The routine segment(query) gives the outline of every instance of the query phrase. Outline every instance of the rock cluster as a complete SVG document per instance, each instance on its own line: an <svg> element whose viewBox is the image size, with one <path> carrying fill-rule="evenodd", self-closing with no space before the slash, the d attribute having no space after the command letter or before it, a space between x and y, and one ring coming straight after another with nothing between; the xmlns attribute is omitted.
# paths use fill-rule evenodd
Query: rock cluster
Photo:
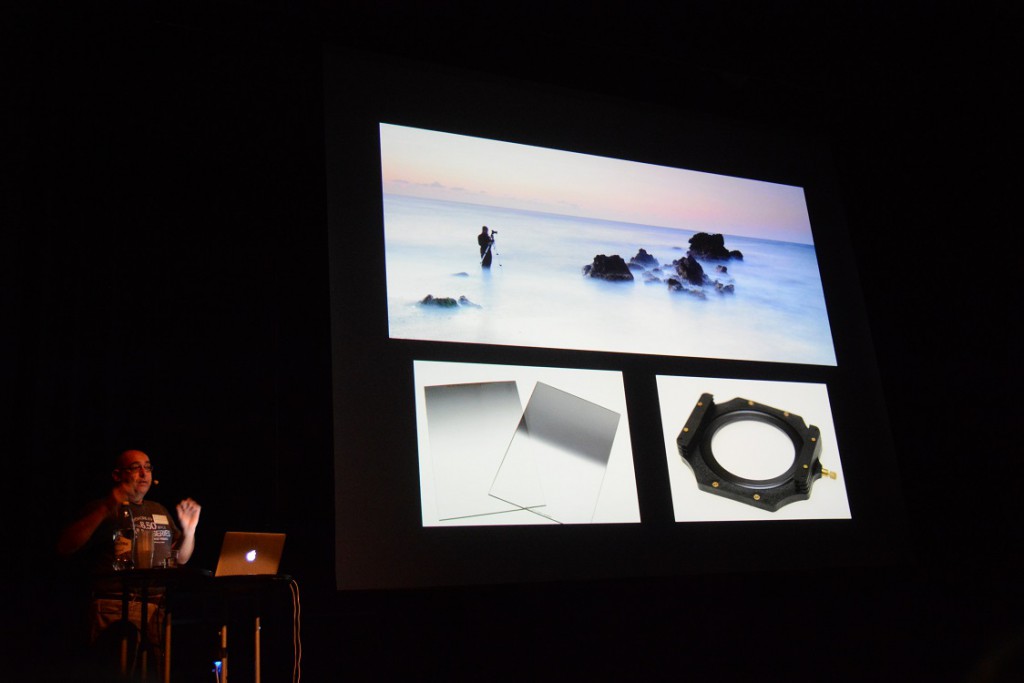
<svg viewBox="0 0 1024 683"><path fill-rule="evenodd" d="M725 249L723 236L698 233L690 239L690 249L684 257L663 265L656 257L642 248L627 262L619 255L596 255L592 263L584 266L582 271L585 276L612 281L633 281L635 271L645 284L657 284L665 282L669 291L681 291L704 297L704 287L711 287L719 293L735 293L735 284L709 278L698 259L711 260L743 259L739 251L729 251ZM714 269L716 275L727 276L729 270L719 263ZM666 271L670 273L666 278Z"/></svg>

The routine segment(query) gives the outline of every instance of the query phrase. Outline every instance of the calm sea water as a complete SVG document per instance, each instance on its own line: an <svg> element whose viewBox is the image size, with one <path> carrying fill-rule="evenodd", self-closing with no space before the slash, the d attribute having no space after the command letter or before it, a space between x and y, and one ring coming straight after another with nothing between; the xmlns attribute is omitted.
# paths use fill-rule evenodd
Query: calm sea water
<svg viewBox="0 0 1024 683"><path fill-rule="evenodd" d="M665 283L645 284L639 272L633 282L606 282L583 276L581 270L599 254L622 256L627 262L641 247L666 265L662 280L672 275L671 261L685 256L691 232L680 230L393 195L384 196L389 331L392 337L409 339L830 365L836 364L814 246L725 235L725 247L742 251L744 261L726 261L727 274L715 274L715 263L702 262L706 275L735 286L733 294L721 294L709 286L693 292L671 292ZM483 224L498 231L491 270L481 269L476 239ZM478 306L443 309L419 304L426 296L466 298Z"/></svg>

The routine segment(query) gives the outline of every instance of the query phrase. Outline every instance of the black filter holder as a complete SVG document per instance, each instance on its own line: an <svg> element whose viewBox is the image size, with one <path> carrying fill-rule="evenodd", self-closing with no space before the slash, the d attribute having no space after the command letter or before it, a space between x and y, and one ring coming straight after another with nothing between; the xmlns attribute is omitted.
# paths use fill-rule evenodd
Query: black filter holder
<svg viewBox="0 0 1024 683"><path fill-rule="evenodd" d="M814 482L823 476L823 469L819 461L821 450L820 430L815 425L807 426L801 416L741 398L735 398L722 404L715 404L712 394L703 393L677 438L678 450L684 462L692 469L701 490L773 512L787 504L808 499ZM717 461L711 446L714 435L723 427L741 421L755 421L772 425L787 435L793 443L795 456L792 466L784 473L774 478L762 480L750 480L731 473Z"/></svg>

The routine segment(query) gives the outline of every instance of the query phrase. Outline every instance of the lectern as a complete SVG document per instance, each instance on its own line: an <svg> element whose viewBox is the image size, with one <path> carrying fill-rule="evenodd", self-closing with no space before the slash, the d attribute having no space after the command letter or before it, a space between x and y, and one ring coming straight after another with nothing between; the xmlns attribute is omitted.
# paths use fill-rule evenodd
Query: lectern
<svg viewBox="0 0 1024 683"><path fill-rule="evenodd" d="M127 632L122 635L120 646L120 670L126 680L135 672L142 681L149 680L150 659L157 646L149 637L149 605L157 595L164 602L163 665L159 680L170 683L172 644L172 628L175 621L181 619L218 626L216 649L219 659L220 683L228 683L228 622L252 619L253 626L254 676L255 683L261 683L261 620L268 595L292 582L291 577L283 575L213 577L210 572L178 568L115 571L96 578L110 585L119 585L122 605L122 619L129 623L131 602L137 599L140 603L138 667L130 670L128 653L129 641Z"/></svg>

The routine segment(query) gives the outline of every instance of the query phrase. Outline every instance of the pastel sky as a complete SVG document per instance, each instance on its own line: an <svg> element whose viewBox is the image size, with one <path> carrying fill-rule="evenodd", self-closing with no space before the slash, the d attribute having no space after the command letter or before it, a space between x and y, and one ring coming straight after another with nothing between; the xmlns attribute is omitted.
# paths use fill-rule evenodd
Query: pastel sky
<svg viewBox="0 0 1024 683"><path fill-rule="evenodd" d="M380 130L383 191L389 193L624 222L810 244L812 237L803 189L798 187L485 139L381 123Z"/></svg>

